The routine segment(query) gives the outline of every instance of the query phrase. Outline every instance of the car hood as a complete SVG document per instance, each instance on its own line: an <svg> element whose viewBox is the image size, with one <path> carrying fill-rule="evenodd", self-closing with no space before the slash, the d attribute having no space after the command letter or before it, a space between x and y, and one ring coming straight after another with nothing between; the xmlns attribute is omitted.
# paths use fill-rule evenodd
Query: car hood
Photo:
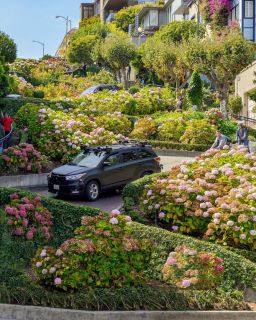
<svg viewBox="0 0 256 320"><path fill-rule="evenodd" d="M54 174L63 175L67 175L80 174L85 173L91 170L90 168L86 167L82 167L71 165L64 165L62 166L57 168L52 171Z"/></svg>

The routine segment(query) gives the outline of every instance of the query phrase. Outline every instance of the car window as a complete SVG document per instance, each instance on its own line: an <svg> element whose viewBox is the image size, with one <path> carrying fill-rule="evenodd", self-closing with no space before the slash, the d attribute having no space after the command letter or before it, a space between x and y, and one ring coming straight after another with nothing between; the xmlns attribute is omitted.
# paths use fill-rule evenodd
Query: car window
<svg viewBox="0 0 256 320"><path fill-rule="evenodd" d="M137 153L134 149L134 151L124 152L122 154L123 162L127 162L132 161L137 159Z"/></svg>
<svg viewBox="0 0 256 320"><path fill-rule="evenodd" d="M84 152L77 155L69 164L71 165L83 167L93 168L95 167L99 164L106 154L106 153L101 151L97 151L93 152L94 151L87 151L89 152Z"/></svg>
<svg viewBox="0 0 256 320"><path fill-rule="evenodd" d="M119 155L117 154L112 154L114 155L110 155L106 160L105 158L105 162L107 162L111 164L109 165L114 165L118 163L119 163Z"/></svg>
<svg viewBox="0 0 256 320"><path fill-rule="evenodd" d="M138 158L141 159L148 158L152 157L151 158L153 157L152 153L148 152L150 151L144 150L139 150L138 153Z"/></svg>

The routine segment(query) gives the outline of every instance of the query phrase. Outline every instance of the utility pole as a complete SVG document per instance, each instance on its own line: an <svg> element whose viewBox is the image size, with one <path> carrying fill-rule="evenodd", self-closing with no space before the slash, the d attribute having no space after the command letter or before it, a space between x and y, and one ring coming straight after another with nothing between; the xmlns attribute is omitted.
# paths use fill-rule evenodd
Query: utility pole
<svg viewBox="0 0 256 320"><path fill-rule="evenodd" d="M69 23L70 25L70 30L71 28L72 23L71 19L69 19L68 15L67 17L61 16L57 15L59 16L56 16L56 18L61 18L65 20L66 24L66 32L64 40L65 42L65 62L67 61L67 57L68 41L68 33Z"/></svg>

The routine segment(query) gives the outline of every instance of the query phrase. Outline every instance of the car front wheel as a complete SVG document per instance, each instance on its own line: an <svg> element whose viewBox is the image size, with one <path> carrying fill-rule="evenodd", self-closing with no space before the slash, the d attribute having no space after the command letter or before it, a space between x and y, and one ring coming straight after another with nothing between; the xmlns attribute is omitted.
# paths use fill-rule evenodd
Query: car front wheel
<svg viewBox="0 0 256 320"><path fill-rule="evenodd" d="M100 193L100 189L99 184L97 181L93 180L88 183L85 190L85 194L88 200L91 201L96 201L99 197Z"/></svg>

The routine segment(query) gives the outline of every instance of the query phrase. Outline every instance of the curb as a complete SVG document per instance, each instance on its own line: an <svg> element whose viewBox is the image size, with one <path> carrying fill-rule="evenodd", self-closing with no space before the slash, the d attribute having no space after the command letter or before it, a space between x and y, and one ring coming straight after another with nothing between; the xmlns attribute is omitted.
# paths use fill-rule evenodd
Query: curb
<svg viewBox="0 0 256 320"><path fill-rule="evenodd" d="M219 320L255 320L256 312L250 311L176 311L152 311L154 312L146 311L117 311L113 312L105 311L85 311L61 309L47 308L43 307L23 306L0 304L0 320L67 320L143 320Z"/></svg>
<svg viewBox="0 0 256 320"><path fill-rule="evenodd" d="M163 149L153 148L157 155L162 156L169 156L186 157L196 157L203 153L202 152L192 151L179 150L175 150Z"/></svg>
<svg viewBox="0 0 256 320"><path fill-rule="evenodd" d="M29 174L25 175L5 176L0 176L0 187L16 187L20 188L33 187L43 187L47 186L47 173L42 173L44 174Z"/></svg>

